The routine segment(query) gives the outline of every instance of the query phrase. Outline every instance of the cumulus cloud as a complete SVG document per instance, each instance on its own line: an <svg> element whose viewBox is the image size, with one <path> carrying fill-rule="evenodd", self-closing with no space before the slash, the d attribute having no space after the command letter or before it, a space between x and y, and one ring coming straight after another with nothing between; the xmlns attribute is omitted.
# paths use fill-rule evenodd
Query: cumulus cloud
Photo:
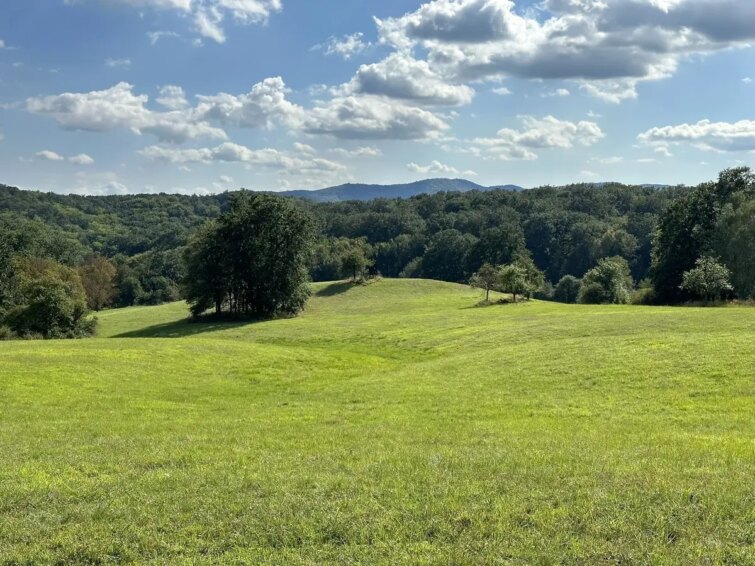
<svg viewBox="0 0 755 566"><path fill-rule="evenodd" d="M412 140L437 138L450 127L443 119L424 109L375 96L356 96L350 95L336 97L326 102L321 103L307 113L303 126L304 131L313 134L323 134L342 139L379 139Z"/></svg>
<svg viewBox="0 0 755 566"><path fill-rule="evenodd" d="M172 10L192 17L194 24L194 29L199 35L220 43L225 42L226 38L224 27L226 19L230 16L237 24L265 24L272 14L282 11L282 0L99 0L140 8L151 8L157 10ZM63 0L67 4L75 4L93 0ZM153 44L157 42L161 36L154 36Z"/></svg>
<svg viewBox="0 0 755 566"><path fill-rule="evenodd" d="M158 104L170 110L180 110L186 108L189 104L185 92L181 86L168 85L160 88L158 97L156 100Z"/></svg>
<svg viewBox="0 0 755 566"><path fill-rule="evenodd" d="M182 88L174 86L163 87L156 101L168 111L157 111L148 107L149 96L135 94L133 85L123 82L108 89L83 93L71 93L31 98L26 101L27 112L53 117L64 129L103 132L124 129L139 134L153 134L162 142L177 144L200 138L228 140L224 127L271 129L281 127L297 132L327 135L343 139L426 139L439 137L449 127L444 119L427 110L382 96L363 94L338 94L329 100L317 102L313 108L305 108L287 100L288 89L281 77L272 77L255 84L248 93L240 95L223 93L207 96L197 96L196 106L189 106Z"/></svg>
<svg viewBox="0 0 755 566"><path fill-rule="evenodd" d="M69 158L69 162L70 162L76 165L86 166L94 164L94 159L87 154L83 153L76 155Z"/></svg>
<svg viewBox="0 0 755 566"><path fill-rule="evenodd" d="M376 21L381 41L403 53L419 50L426 53L433 70L452 83L513 77L528 79L574 80L582 84L586 92L613 103L636 97L636 86L643 81L657 80L671 76L683 58L746 45L755 38L755 3L738 0L543 0L537 10L520 10L513 0L434 0L403 16Z"/></svg>
<svg viewBox="0 0 755 566"><path fill-rule="evenodd" d="M552 116L547 116L541 119L530 116L519 116L523 127L519 129L512 129L506 128L499 130L495 138L478 138L474 140L475 144L484 149L486 154L505 160L533 160L538 158L536 151L542 149L569 149L579 145L586 147L593 145L603 138L604 134L596 123L587 121L573 122L560 120Z"/></svg>
<svg viewBox="0 0 755 566"><path fill-rule="evenodd" d="M434 160L428 165L422 166L414 162L407 164L407 169L412 172L423 174L433 174L456 175L463 174L469 176L477 176L476 172L469 170L463 172L460 172L457 168L447 165L436 160Z"/></svg>
<svg viewBox="0 0 755 566"><path fill-rule="evenodd" d="M376 95L433 105L465 105L472 101L475 91L467 85L451 84L435 73L428 62L415 59L405 53L395 53L378 63L361 66L352 80L345 87L345 92Z"/></svg>
<svg viewBox="0 0 755 566"><path fill-rule="evenodd" d="M50 150L43 150L35 154L35 157L40 160L61 162L66 160L72 164L86 166L94 163L94 159L90 156L84 153L83 153L67 158L57 152Z"/></svg>
<svg viewBox="0 0 755 566"><path fill-rule="evenodd" d="M639 141L662 148L670 143L688 143L705 150L726 152L749 151L755 151L755 121L749 120L744 120L733 123L725 122L713 122L709 120L703 120L693 124L682 124L674 126L655 127L639 135Z"/></svg>
<svg viewBox="0 0 755 566"><path fill-rule="evenodd" d="M327 56L335 55L339 56L346 60L348 60L355 56L364 52L371 45L364 41L362 32L349 35L343 36L342 38L332 37L324 44L315 45L311 50L322 50Z"/></svg>
<svg viewBox="0 0 755 566"><path fill-rule="evenodd" d="M83 93L68 93L28 99L26 103L27 110L32 113L52 116L64 129L102 132L120 129L126 129L138 134L147 133L155 135L162 141L180 143L190 139L205 137L220 139L227 139L226 133L222 129L215 127L199 117L192 111L155 112L147 108L148 96L133 94L133 85L123 82L106 90Z"/></svg>
<svg viewBox="0 0 755 566"><path fill-rule="evenodd" d="M315 148L307 144L302 143L298 142L294 142L293 146L296 151L303 154L312 155L316 154Z"/></svg>
<svg viewBox="0 0 755 566"><path fill-rule="evenodd" d="M274 172L278 177L278 182L281 187L310 187L336 183L351 179L346 167L339 163L326 159L299 155L271 148L253 149L235 143L225 143L215 147L185 149L161 146L150 146L139 152L150 160L173 164L199 163L203 164L222 163L239 163L251 170L263 169Z"/></svg>
<svg viewBox="0 0 755 566"><path fill-rule="evenodd" d="M48 161L64 161L65 158L59 154L53 151L49 150L44 150L36 153L35 155L38 159Z"/></svg>
<svg viewBox="0 0 755 566"><path fill-rule="evenodd" d="M272 77L254 85L248 94L236 95L222 93L211 96L198 96L199 103L194 112L203 119L214 121L230 126L252 128L263 128L270 129L276 125L281 125L296 129L302 122L304 118L304 109L299 106L288 101L286 97L288 90L281 77Z"/></svg>
<svg viewBox="0 0 755 566"><path fill-rule="evenodd" d="M318 171L341 172L347 169L342 165L332 161L320 158L301 158L279 150L270 148L258 149L251 149L245 146L228 142L215 147L183 149L160 146L149 146L139 153L151 160L176 164L221 162L232 163L243 163L275 169L284 169L300 171Z"/></svg>

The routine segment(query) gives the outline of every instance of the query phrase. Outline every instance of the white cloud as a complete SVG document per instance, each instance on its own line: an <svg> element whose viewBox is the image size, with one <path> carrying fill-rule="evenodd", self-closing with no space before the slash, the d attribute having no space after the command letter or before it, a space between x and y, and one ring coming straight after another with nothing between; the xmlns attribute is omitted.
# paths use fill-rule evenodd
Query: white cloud
<svg viewBox="0 0 755 566"><path fill-rule="evenodd" d="M158 97L156 100L158 104L170 110L180 110L186 108L189 104L186 98L186 94L181 86L168 85L160 88Z"/></svg>
<svg viewBox="0 0 755 566"><path fill-rule="evenodd" d="M270 129L276 125L283 125L292 128L297 128L304 119L304 109L299 106L288 101L286 96L289 91L281 77L272 77L254 85L249 93L239 96L223 93L211 96L198 96L199 103L195 110L197 115L207 120L216 121L225 125L250 128L263 128Z"/></svg>
<svg viewBox="0 0 755 566"><path fill-rule="evenodd" d="M226 175L222 175L219 177L219 181L224 184L230 184L234 183L234 179L231 177Z"/></svg>
<svg viewBox="0 0 755 566"><path fill-rule="evenodd" d="M379 148L371 146L366 146L364 147L359 147L355 149L336 148L331 150L331 153L347 158L366 158L379 157L383 155L382 151Z"/></svg>
<svg viewBox="0 0 755 566"><path fill-rule="evenodd" d="M49 150L44 150L36 153L34 156L41 160L52 161L64 161L65 158L59 154L53 151Z"/></svg>
<svg viewBox="0 0 755 566"><path fill-rule="evenodd" d="M549 91L540 95L544 98L565 97L571 96L571 92L567 89L563 88L558 89L553 91Z"/></svg>
<svg viewBox="0 0 755 566"><path fill-rule="evenodd" d="M351 179L346 167L334 161L310 156L302 156L271 148L253 149L235 143L225 143L215 147L183 149L160 146L150 146L139 152L146 158L155 161L184 166L189 163L209 164L214 163L235 163L242 164L250 170L266 169L275 172L278 176L278 184L283 187L309 187L333 184ZM214 187L219 190L223 187Z"/></svg>
<svg viewBox="0 0 755 566"><path fill-rule="evenodd" d="M307 144L302 143L298 142L294 142L293 146L296 151L300 153L311 155L317 154L315 148Z"/></svg>
<svg viewBox="0 0 755 566"><path fill-rule="evenodd" d="M381 42L401 52L425 52L433 71L453 83L514 77L526 79L573 80L581 84L587 93L612 102L620 102L637 96L636 86L643 81L659 80L673 75L682 59L694 55L703 55L735 47L746 47L755 37L755 3L738 0L543 0L538 6L539 10L522 10L511 0L435 0L422 4L420 8L401 17L376 20Z"/></svg>
<svg viewBox="0 0 755 566"><path fill-rule="evenodd" d="M729 152L744 151L755 151L755 120L744 120L733 123L725 122L713 122L709 120L703 120L693 124L684 124L652 128L638 136L639 141L652 145L666 146L670 143L689 143L704 150Z"/></svg>
<svg viewBox="0 0 755 566"><path fill-rule="evenodd" d="M336 55L341 57L346 60L350 59L354 56L363 53L371 44L364 42L362 32L344 36L342 38L332 37L324 44L320 44L313 47L312 50L323 50L326 55Z"/></svg>
<svg viewBox="0 0 755 566"><path fill-rule="evenodd" d="M435 73L428 62L415 59L404 53L395 53L378 63L361 66L352 80L344 87L346 93L376 95L433 105L466 105L472 101L475 91L467 85L451 84Z"/></svg>
<svg viewBox="0 0 755 566"><path fill-rule="evenodd" d="M80 171L75 174L75 186L71 192L77 194L98 196L107 195L118 195L129 194L129 189L121 180L116 173L110 172L90 172Z"/></svg>
<svg viewBox="0 0 755 566"><path fill-rule="evenodd" d="M253 149L237 144L228 142L212 148L202 148L182 149L159 146L150 146L139 152L144 156L151 160L176 164L221 162L232 163L243 163L275 169L285 169L299 171L319 171L340 172L345 171L345 167L338 163L320 158L301 158L279 150L270 148L260 149Z"/></svg>
<svg viewBox="0 0 755 566"><path fill-rule="evenodd" d="M436 160L434 160L428 165L422 166L413 162L408 164L407 165L407 169L412 172L423 174L432 174L455 175L463 174L457 168L447 165ZM473 176L477 176L476 172L469 170L463 172L464 175Z"/></svg>
<svg viewBox="0 0 755 566"><path fill-rule="evenodd" d="M342 139L387 139L412 140L437 138L449 127L447 123L436 115L426 110L381 97L361 95L337 97L329 101L321 103L307 113L303 128L307 133L328 135Z"/></svg>
<svg viewBox="0 0 755 566"><path fill-rule="evenodd" d="M664 157L670 158L674 156L673 155L667 145L660 145L654 148L655 153L656 153Z"/></svg>
<svg viewBox="0 0 755 566"><path fill-rule="evenodd" d="M624 158L620 156L612 156L605 158L593 158L589 161L605 165L613 165L622 163L624 160Z"/></svg>
<svg viewBox="0 0 755 566"><path fill-rule="evenodd" d="M122 183L117 181L111 181L101 185L81 185L76 187L72 193L77 194L91 196L101 196L126 195L130 193L128 187Z"/></svg>
<svg viewBox="0 0 755 566"><path fill-rule="evenodd" d="M203 137L219 139L227 139L225 132L221 129L214 127L191 111L154 112L147 108L148 96L133 94L133 85L123 82L106 90L83 93L70 93L27 99L26 106L28 112L52 116L64 129L102 132L120 129L126 129L138 134L151 133L163 141L178 143L191 139Z"/></svg>
<svg viewBox="0 0 755 566"><path fill-rule="evenodd" d="M4 49L6 46L5 41L1 39L0 40L0 49Z"/></svg>
<svg viewBox="0 0 755 566"><path fill-rule="evenodd" d="M173 10L185 15L192 15L194 23L195 31L202 36L223 44L226 39L223 24L228 16L232 17L234 21L240 24L265 24L271 15L282 10L282 0L100 0L112 3L117 3L140 9L147 8L158 10ZM64 0L64 4L77 4L88 0ZM164 34L151 41L155 44Z"/></svg>
<svg viewBox="0 0 755 566"><path fill-rule="evenodd" d="M147 35L152 45L156 45L161 39L166 38L175 38L180 37L178 33L170 31L157 30L159 31L156 31L147 32Z"/></svg>
<svg viewBox="0 0 755 566"><path fill-rule="evenodd" d="M388 97L362 94L337 95L329 100L316 102L313 108L306 109L289 101L287 97L288 90L281 77L272 77L254 85L248 94L236 95L224 93L208 96L197 96L197 105L185 107L185 94L179 87L171 86L162 89L156 102L174 108L167 111L158 111L148 108L149 96L134 94L134 86L124 82L104 90L85 93L68 93L27 99L26 108L28 112L53 117L64 129L102 132L124 129L139 134L154 134L161 142L180 143L201 138L228 140L223 127L260 128L283 127L295 132L328 135L343 139L424 139L437 138L449 127L442 117L426 110Z"/></svg>
<svg viewBox="0 0 755 566"><path fill-rule="evenodd" d="M116 59L108 58L104 60L106 66L112 68L127 68L131 66L132 62L129 58Z"/></svg>
<svg viewBox="0 0 755 566"><path fill-rule="evenodd" d="M754 80L750 77L744 77L742 80L743 83L746 84L751 84L753 81Z"/></svg>
<svg viewBox="0 0 755 566"><path fill-rule="evenodd" d="M497 88L492 89L492 93L502 96L507 96L512 94L512 91L506 87L499 87Z"/></svg>
<svg viewBox="0 0 755 566"><path fill-rule="evenodd" d="M588 170L582 170L579 174L581 178L594 179L600 178L600 174L596 172Z"/></svg>
<svg viewBox="0 0 755 566"><path fill-rule="evenodd" d="M530 116L519 116L524 128L518 130L506 128L500 130L495 138L477 138L472 142L484 149L487 154L505 160L536 160L538 156L535 151L541 149L569 149L579 145L586 147L593 145L606 136L595 122L581 121L577 123L560 120L552 116L547 116L541 119Z"/></svg>
<svg viewBox="0 0 755 566"><path fill-rule="evenodd" d="M69 162L73 163L73 164L85 166L94 164L94 159L90 156L84 153L79 154L69 158Z"/></svg>

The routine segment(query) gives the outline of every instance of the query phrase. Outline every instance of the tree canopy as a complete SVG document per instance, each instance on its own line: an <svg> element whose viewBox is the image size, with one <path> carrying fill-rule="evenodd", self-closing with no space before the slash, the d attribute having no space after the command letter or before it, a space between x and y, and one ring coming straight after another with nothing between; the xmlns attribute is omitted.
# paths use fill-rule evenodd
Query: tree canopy
<svg viewBox="0 0 755 566"><path fill-rule="evenodd" d="M185 294L194 315L199 315L212 306L218 314L225 310L231 313L256 317L267 317L296 314L303 308L309 295L307 266L313 239L312 223L308 215L293 201L265 194L242 192L234 196L229 210L199 232L185 252L186 265Z"/></svg>

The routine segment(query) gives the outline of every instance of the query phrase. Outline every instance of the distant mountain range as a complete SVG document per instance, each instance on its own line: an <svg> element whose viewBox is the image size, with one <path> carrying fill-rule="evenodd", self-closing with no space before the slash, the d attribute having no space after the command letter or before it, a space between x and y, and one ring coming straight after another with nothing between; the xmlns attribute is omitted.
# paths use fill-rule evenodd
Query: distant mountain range
<svg viewBox="0 0 755 566"><path fill-rule="evenodd" d="M382 185L356 184L348 184L317 190L295 190L282 192L277 194L308 199L317 202L334 202L354 200L359 201L365 201L380 198L407 198L422 194L433 194L441 192L465 192L475 190L482 191L497 190L520 191L524 188L514 185L507 185L487 187L462 179L449 179L439 178L424 180L406 184Z"/></svg>

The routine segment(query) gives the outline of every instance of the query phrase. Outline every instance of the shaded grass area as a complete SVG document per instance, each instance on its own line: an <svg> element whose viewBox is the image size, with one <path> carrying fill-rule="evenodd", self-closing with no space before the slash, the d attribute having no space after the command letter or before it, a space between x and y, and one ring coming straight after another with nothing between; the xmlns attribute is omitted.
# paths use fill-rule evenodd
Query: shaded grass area
<svg viewBox="0 0 755 566"><path fill-rule="evenodd" d="M755 564L755 310L569 306L535 302L474 308L481 296L468 288L435 282L386 280L367 286L322 285L300 318L192 330L183 304L102 313L100 338L74 342L0 342L0 563L104 563L153 562L307 564Z"/></svg>

